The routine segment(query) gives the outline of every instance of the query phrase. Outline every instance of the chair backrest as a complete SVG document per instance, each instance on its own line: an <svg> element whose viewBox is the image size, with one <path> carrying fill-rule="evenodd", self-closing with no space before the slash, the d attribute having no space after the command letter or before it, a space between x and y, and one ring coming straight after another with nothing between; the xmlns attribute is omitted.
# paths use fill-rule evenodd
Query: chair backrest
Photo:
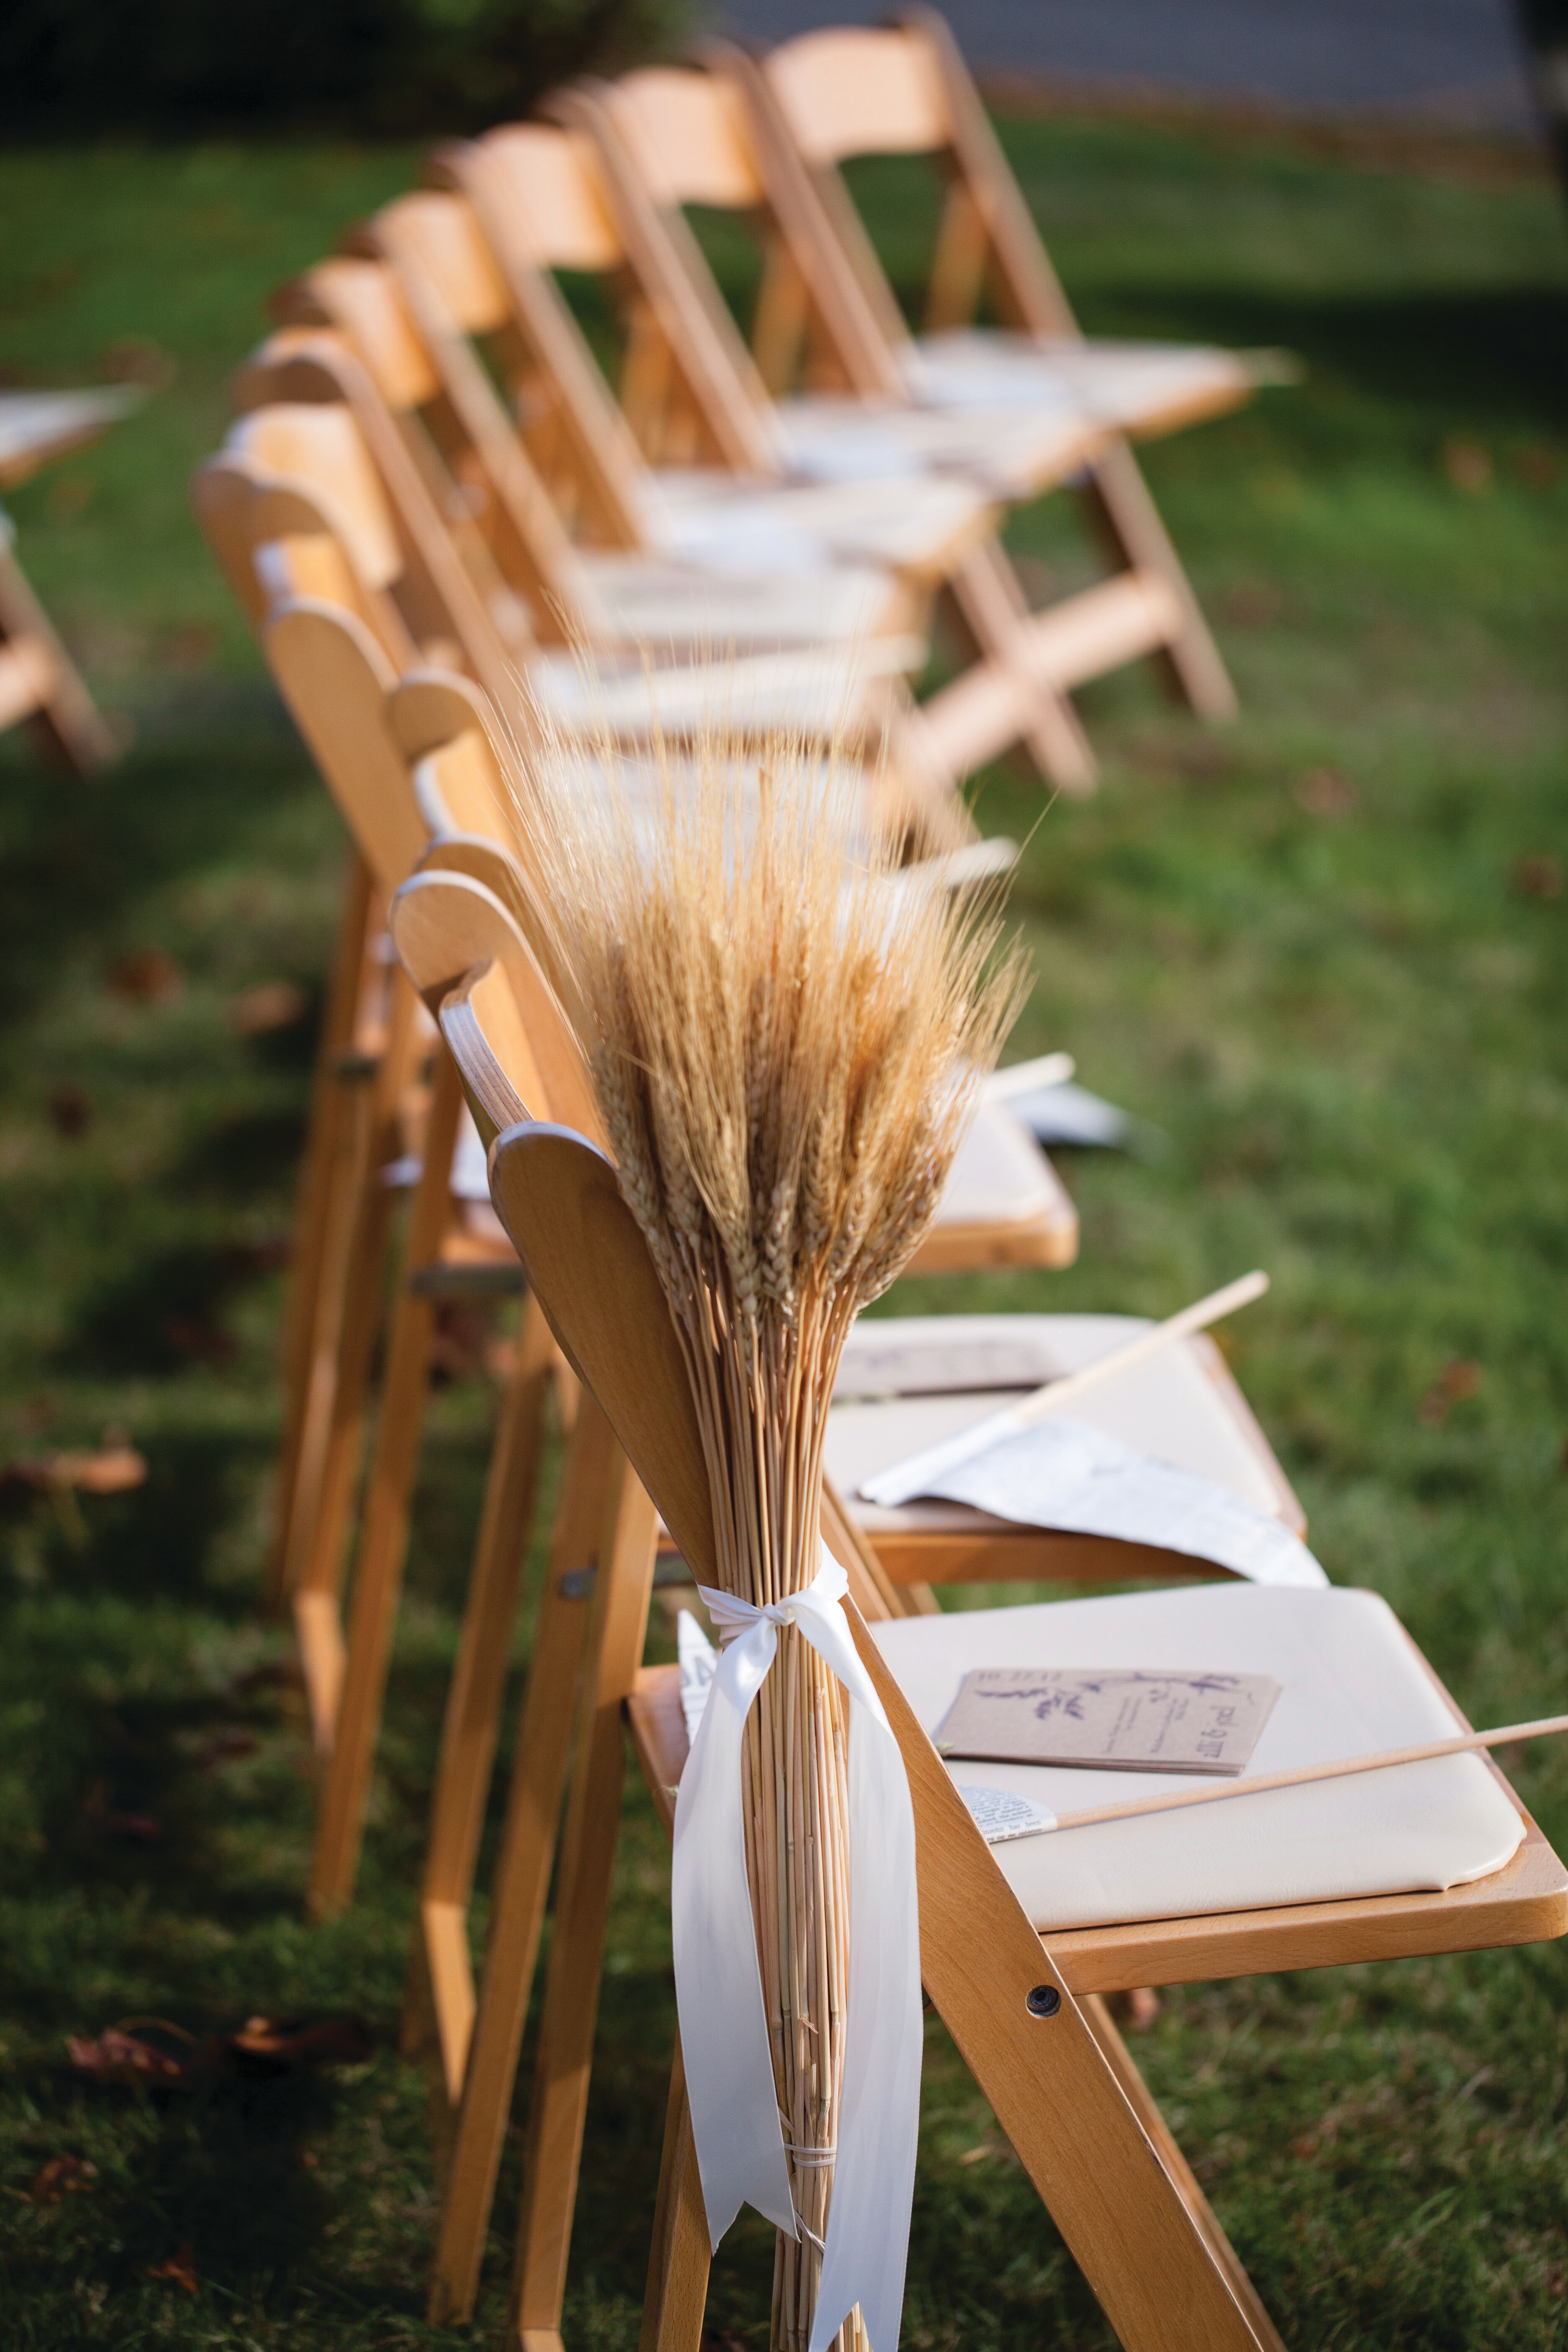
<svg viewBox="0 0 1568 2352"><path fill-rule="evenodd" d="M477 141L447 142L428 158L427 177L462 202L502 284L510 330L495 345L522 437L559 502L570 500L591 535L611 545L637 546L643 541L643 460L626 420L553 273L564 269L601 277L621 268L625 257L618 234L603 201L593 160L583 141L544 123L503 126Z"/></svg>
<svg viewBox="0 0 1568 2352"><path fill-rule="evenodd" d="M531 648L526 613L481 549L459 549L433 485L355 350L337 331L296 326L270 336L235 377L235 397L243 416L229 438L237 448L255 412L292 404L347 413L333 429L341 439L356 431L399 557L399 569L384 587L366 580L366 593L386 595L398 610L410 647L393 654L400 670L423 658L419 648L437 645L442 664L468 667L510 725L527 728L518 676ZM316 493L331 491L332 478L322 445L310 476ZM517 614L520 635L503 639L494 612L500 604ZM330 520L333 499L317 495L316 504ZM345 541L344 552L353 565L355 547Z"/></svg>
<svg viewBox="0 0 1568 2352"><path fill-rule="evenodd" d="M409 877L429 843L429 829L414 794L408 764L391 730L387 705L396 674L366 628L351 611L317 600L289 598L281 604L263 629L263 649L278 688L365 863L383 888L391 892Z"/></svg>
<svg viewBox="0 0 1568 2352"><path fill-rule="evenodd" d="M694 67L643 68L610 85L587 85L582 100L605 155L607 177L617 190L628 229L647 249L647 270L672 282L666 299L696 308L732 383L731 399L742 401L764 430L772 393L789 387L809 338L816 373L865 393L899 391L900 380L876 319L865 316L866 302L803 165L751 86L745 59L716 47L714 71ZM733 216L762 244L763 265L749 352L685 215L687 206L717 209ZM678 298L672 281L679 279L688 290Z"/></svg>
<svg viewBox="0 0 1568 2352"><path fill-rule="evenodd" d="M519 331L554 392L565 436L595 445L584 457L584 474L603 473L624 510L636 521L647 494L641 478L645 460L714 462L742 472L777 475L780 461L766 420L766 394L715 289L710 299L670 260L657 215L632 203L605 152L588 85L581 85L551 101L554 122L506 126L479 141L437 151L432 168L468 194L507 279ZM619 406L552 273L586 272L602 279L623 328Z"/></svg>
<svg viewBox="0 0 1568 2352"><path fill-rule="evenodd" d="M580 615L585 596L567 530L468 339L490 333L505 297L469 208L460 199L436 193L402 199L352 235L358 250L321 263L275 292L273 313L287 321L328 329L351 347L367 380L366 388L431 496L447 541L484 605L523 638L559 639L558 606Z"/></svg>
<svg viewBox="0 0 1568 2352"><path fill-rule="evenodd" d="M948 188L927 290L925 326L933 332L971 321L987 283L1006 322L1034 334L1075 335L1077 323L951 29L934 8L904 8L897 24L877 27L838 27L804 34L774 48L752 73L756 100L792 142L840 240L865 298L893 350L908 339L901 311L843 181L838 166L858 155L919 154L940 159Z"/></svg>
<svg viewBox="0 0 1568 2352"><path fill-rule="evenodd" d="M288 595L317 595L355 614L395 671L416 659L416 645L395 594L404 574L403 554L392 521L349 415L340 408L278 403L244 419L232 430L222 451L197 468L191 495L198 520L252 628L259 636L272 610Z"/></svg>

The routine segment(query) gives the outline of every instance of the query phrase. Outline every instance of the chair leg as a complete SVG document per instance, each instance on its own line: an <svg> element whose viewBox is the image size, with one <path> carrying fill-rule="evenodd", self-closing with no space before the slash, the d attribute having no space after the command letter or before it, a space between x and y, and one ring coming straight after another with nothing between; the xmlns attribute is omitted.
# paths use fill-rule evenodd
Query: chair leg
<svg viewBox="0 0 1568 2352"><path fill-rule="evenodd" d="M404 1280L396 1304L352 1606L342 1702L321 1795L310 1895L310 1909L319 1916L342 1908L351 1897L358 1864L365 1805L380 1723L407 1541L407 1530L435 1316L434 1302L407 1287L406 1274L436 1258L449 1215L449 1171L462 1097L455 1065L442 1055L424 1145L424 1166L410 1220Z"/></svg>
<svg viewBox="0 0 1568 2352"><path fill-rule="evenodd" d="M422 1900L431 1989L448 2102L455 2105L460 2095L474 2010L473 1979L468 1958L466 1921L499 1730L535 1486L545 1395L556 1350L538 1301L530 1296L523 1305L517 1359L498 1425L435 1781Z"/></svg>
<svg viewBox="0 0 1568 2352"><path fill-rule="evenodd" d="M0 519L0 647L9 651L19 685L26 670L26 691L18 696L15 716L26 719L47 750L86 776L110 765L116 755L115 742L45 611L8 549L9 527Z"/></svg>
<svg viewBox="0 0 1568 2352"><path fill-rule="evenodd" d="M639 2352L700 2352L710 2263L710 2239L685 2088L682 2055L678 2037L672 2066Z"/></svg>
<svg viewBox="0 0 1568 2352"><path fill-rule="evenodd" d="M364 975L372 894L369 870L356 852L351 850L312 1085L296 1215L283 1354L285 1414L274 1499L274 1537L267 1571L264 1603L269 1614L284 1599L288 1536L302 1437L310 1378L321 1321L323 1261L338 1205L334 1196L347 1104L339 1063L352 1041Z"/></svg>
<svg viewBox="0 0 1568 2352"><path fill-rule="evenodd" d="M1174 596L1180 612L1180 624L1161 647L1162 658L1176 688L1198 716L1215 722L1235 718L1238 706L1235 689L1195 595L1131 447L1124 440L1112 443L1089 470L1089 499L1108 543L1135 570L1161 575Z"/></svg>
<svg viewBox="0 0 1568 2352"><path fill-rule="evenodd" d="M539 1948L568 1767L583 1653L589 1635L590 1610L584 1598L563 1591L563 1579L595 1559L617 1457L607 1422L584 1392L568 1442L547 1571L517 1736L477 2014L465 2032L456 1962L451 1964L443 2020L441 1989L433 1985L448 2096L462 2096L447 2170L428 2312L434 2324L465 2320L473 2307ZM422 1924L426 1967L435 1959L434 1942L453 1916L449 1906L442 1917L427 1909ZM462 1966L467 1967L466 1927L461 1941Z"/></svg>
<svg viewBox="0 0 1568 2352"><path fill-rule="evenodd" d="M319 1300L284 1555L284 1590L292 1599L317 1754L330 1755L340 1699L343 1660L339 1588L362 1452L364 1412L375 1341L382 1328L384 1277L395 1200L379 1172L395 1145L397 1100L408 1077L414 1046L412 993L399 982L386 1045L377 1067L345 1075L345 1085L359 1085L343 1136L342 1164L332 1179L334 1219L323 1255Z"/></svg>
<svg viewBox="0 0 1568 2352"><path fill-rule="evenodd" d="M1004 672L1014 700L1014 737L1023 740L1044 778L1071 795L1091 792L1097 780L1097 763L1081 724L1068 697L1031 673L1024 625L1028 619L1027 603L1013 568L994 539L974 551L950 582L952 597L979 649L983 663Z"/></svg>
<svg viewBox="0 0 1568 2352"><path fill-rule="evenodd" d="M1079 1997L1079 2006L1095 2038L1167 2171L1177 2186L1183 2202L1228 2277L1238 2300L1248 2314L1259 2341L1270 2352L1285 2352L1265 2308L1131 2055L1102 1997L1092 1994Z"/></svg>
<svg viewBox="0 0 1568 2352"><path fill-rule="evenodd" d="M524 2181L513 2287L510 2326L526 2352L558 2338L584 2125L626 1759L622 1709L641 1662L658 1535L654 1506L623 1461L600 1549L589 1655L562 1849L559 1888L524 2156Z"/></svg>

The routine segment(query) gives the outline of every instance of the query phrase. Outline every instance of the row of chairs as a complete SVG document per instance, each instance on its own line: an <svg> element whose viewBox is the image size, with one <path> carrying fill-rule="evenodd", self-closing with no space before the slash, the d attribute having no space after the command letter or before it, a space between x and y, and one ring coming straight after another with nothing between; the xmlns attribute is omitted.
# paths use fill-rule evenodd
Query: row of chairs
<svg viewBox="0 0 1568 2352"><path fill-rule="evenodd" d="M394 1633L436 1318L445 1299L521 1296L433 1793L406 2039L430 2056L443 2182L431 2309L449 2318L472 2308L552 1872L558 1887L524 2168L513 2320L540 2351L558 2342L625 1754L622 1714L665 1816L685 1750L678 1693L640 1662L654 1579L705 1570L701 1470L659 1377L626 1385L626 1365L658 1360L635 1230L602 1255L604 1160L560 1160L528 1118L604 1142L575 1045L551 990L535 858L510 769L582 729L617 738L631 762L700 740L740 765L780 726L864 755L867 824L901 845L908 887L953 887L1007 854L978 840L955 786L977 761L1020 739L1059 782L1093 773L1067 690L1112 660L1158 649L1200 707L1221 710L1229 689L1123 436L1236 402L1251 380L1227 355L1108 351L1079 340L944 27L924 13L887 32L808 37L756 68L735 56L564 96L552 115L437 157L436 187L397 201L283 294L280 325L239 378L240 423L195 485L198 511L354 845L310 1112L289 1337L274 1595L292 1605L323 1772L310 1898L319 1912L351 1899ZM877 1511L850 1498L859 1478L921 1436L1101 1352L1124 1327L1108 1318L944 1318L935 1391L929 1324L880 1326L872 1404L846 1387L831 1415L828 1538L847 1567L922 1812L922 1947L928 1986L1127 2344L1277 2341L1100 2002L1114 1988L1558 1931L1563 1874L1536 1834L1477 1889L1248 1907L1246 1881L1216 1881L1215 1918L1076 1927L1026 1909L972 1832L898 1684L901 1647L947 1640L931 1587L958 1580L1183 1580L1197 1571L1173 1553L1023 1528L956 1505ZM1100 1391L1109 1423L1300 1528L1300 1507L1215 1350L1197 1340ZM927 1270L1067 1263L1078 1244L1071 1204L1034 1142L996 1098L984 1105L921 1265ZM879 147L940 152L950 176L927 336L904 332L837 171L842 156ZM552 1398L566 1445L479 1976L468 1927L542 1444ZM1032 616L994 535L1003 506L1076 474L1115 538L1121 569L1100 588ZM707 2256L676 2067L644 2344L696 2344ZM700 203L760 225L765 258L752 352L728 319L684 218ZM613 287L626 321L623 404L616 405L558 280L587 270ZM939 586L969 625L971 667L923 704L906 687ZM1410 1701L1409 1650L1392 1620L1360 1605L1338 1634ZM1013 2023L1016 1972L1057 1989L1064 2028L1047 2049ZM985 276L1013 332L966 328ZM1136 2255L1104 2221L1119 2197L1147 2226ZM1206 1611L1265 1597L1205 1587L1166 1599ZM384 1365L363 1479L377 1342Z"/></svg>

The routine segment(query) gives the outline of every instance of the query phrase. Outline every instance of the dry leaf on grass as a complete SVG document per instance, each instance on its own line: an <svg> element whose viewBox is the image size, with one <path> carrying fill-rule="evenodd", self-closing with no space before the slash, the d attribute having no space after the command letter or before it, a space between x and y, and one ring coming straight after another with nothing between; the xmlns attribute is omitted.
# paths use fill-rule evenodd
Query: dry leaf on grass
<svg viewBox="0 0 1568 2352"><path fill-rule="evenodd" d="M226 1017L231 1032L241 1037L252 1037L296 1025L307 1016L310 1001L306 990L293 982L280 980L258 983L237 994L229 1003Z"/></svg>
<svg viewBox="0 0 1568 2352"><path fill-rule="evenodd" d="M211 2045L200 2043L183 2029L159 2019L132 2019L110 2028L97 2037L68 2036L66 2045L73 2067L102 2083L166 2091L185 2089L211 2068ZM172 2036L184 2046L178 2055L145 2037L150 2030Z"/></svg>
<svg viewBox="0 0 1568 2352"><path fill-rule="evenodd" d="M1563 896L1564 885L1563 868L1560 860L1552 856L1535 855L1520 857L1511 868L1510 880L1511 887L1517 895L1552 901Z"/></svg>
<svg viewBox="0 0 1568 2352"><path fill-rule="evenodd" d="M91 1121L92 1110L89 1098L83 1088L71 1083L64 1083L53 1088L48 1100L48 1112L51 1123L60 1136L68 1139L76 1139L85 1133Z"/></svg>
<svg viewBox="0 0 1568 2352"><path fill-rule="evenodd" d="M1420 1407L1420 1420L1427 1426L1440 1426L1452 1406L1475 1395L1480 1388L1483 1374L1480 1366L1471 1360L1454 1359L1446 1366L1424 1398Z"/></svg>
<svg viewBox="0 0 1568 2352"><path fill-rule="evenodd" d="M26 2193L31 2203L41 2205L58 2204L66 2195L84 2192L97 2178L97 2168L91 2163L74 2155L63 2154L50 2158L34 2177Z"/></svg>
<svg viewBox="0 0 1568 2352"><path fill-rule="evenodd" d="M197 2282L195 2271L193 2247L187 2243L162 2263L148 2266L145 2275L151 2279L166 2281L180 2287L194 2297L197 2291Z"/></svg>
<svg viewBox="0 0 1568 2352"><path fill-rule="evenodd" d="M68 1495L80 1493L102 1496L121 1493L139 1487L146 1481L147 1465L144 1457L130 1446L117 1444L89 1451L54 1453L45 1456L17 1459L0 1466L0 1495L19 1497L40 1494Z"/></svg>
<svg viewBox="0 0 1568 2352"><path fill-rule="evenodd" d="M316 2020L293 2018L280 2019L263 2013L251 2016L241 2030L226 2038L226 2050L243 2072L269 2074L291 2073L313 2066L363 2063L374 2054L375 2040L366 2021L352 2014Z"/></svg>
<svg viewBox="0 0 1568 2352"><path fill-rule="evenodd" d="M184 990L184 975L178 964L164 950L154 948L131 952L118 959L110 970L108 984L111 994L123 1003L157 1004L174 1001Z"/></svg>

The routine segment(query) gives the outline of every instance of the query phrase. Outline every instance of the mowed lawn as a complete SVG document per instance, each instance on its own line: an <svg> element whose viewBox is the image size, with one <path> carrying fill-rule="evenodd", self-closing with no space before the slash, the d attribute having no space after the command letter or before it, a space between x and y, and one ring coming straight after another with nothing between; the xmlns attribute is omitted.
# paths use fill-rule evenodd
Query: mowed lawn
<svg viewBox="0 0 1568 2352"><path fill-rule="evenodd" d="M113 776L87 785L43 770L20 735L0 746L0 1463L127 1433L151 1465L140 1492L71 1504L0 1481L0 2301L6 2346L374 2347L496 2340L504 2314L521 2132L509 2145L476 2339L422 2319L436 2196L422 2080L395 2045L429 1779L493 1412L481 1329L446 1332L359 1903L330 1927L303 1920L311 1776L285 1634L258 1615L286 1234L311 1050L310 1019L247 1036L235 1000L265 982L320 993L342 857L341 834L187 516L185 477L224 428L226 373L262 331L266 291L414 173L413 152L301 145L0 157L0 360L13 382L80 381L105 359L172 375L136 419L14 499L21 556L132 743ZM1225 1338L1232 1361L1303 1499L1330 1574L1387 1595L1476 1720L1515 1719L1568 1705L1568 223L1544 179L1440 157L1399 170L1220 133L1081 121L1004 126L1069 289L1091 328L1289 347L1306 382L1147 454L1148 471L1236 674L1242 719L1205 733L1131 675L1085 697L1106 773L1096 799L1052 803L1011 769L982 782L984 824L1030 838L1014 898L1039 976L1016 1048L1071 1047L1083 1077L1162 1131L1152 1156L1071 1160L1084 1249L1071 1273L907 1286L889 1305L1164 1311L1255 1264L1275 1286ZM1533 2352L1568 2344L1568 1965L1547 1948L1171 1992L1135 2052L1290 2346ZM933 2021L904 2341L920 2352L1105 2347L1111 2339L955 2054ZM630 1793L566 2321L573 2351L635 2346L672 2024L662 1839ZM152 2015L201 2039L257 2013L363 2016L378 2049L362 2066L149 2097L74 2072L65 2041ZM748 2221L717 2264L709 2316L727 2346L766 2343L770 2233ZM1037 594L1090 574L1093 551L1061 499L1014 526ZM867 194L896 267L912 273L921 215L897 171L868 174ZM1549 1832L1568 1841L1568 1748L1510 1759ZM52 2202L37 2176L60 2156L94 2168Z"/></svg>

